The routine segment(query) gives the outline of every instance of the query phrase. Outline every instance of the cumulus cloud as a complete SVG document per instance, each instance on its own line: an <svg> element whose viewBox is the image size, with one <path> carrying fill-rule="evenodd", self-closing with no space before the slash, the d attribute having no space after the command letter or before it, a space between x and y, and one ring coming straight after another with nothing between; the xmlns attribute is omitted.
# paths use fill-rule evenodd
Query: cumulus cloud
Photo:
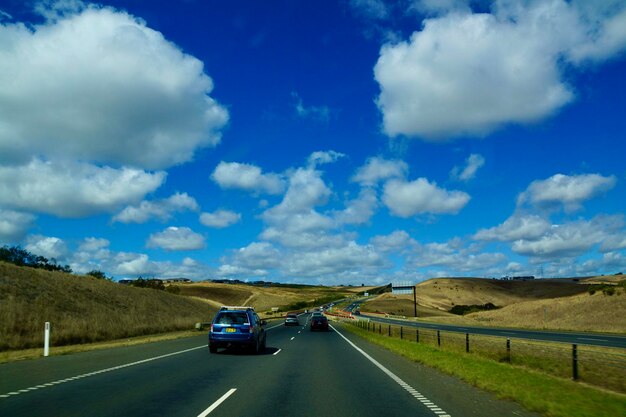
<svg viewBox="0 0 626 417"><path fill-rule="evenodd" d="M32 235L27 238L25 249L30 252L36 255L43 256L51 260L54 259L58 261L66 259L69 253L66 243L62 239L55 237L50 237L39 235Z"/></svg>
<svg viewBox="0 0 626 417"><path fill-rule="evenodd" d="M562 74L563 56L571 66L582 60L606 59L626 48L625 7L623 3L611 2L613 7L583 6L584 2L549 1L494 1L492 13L448 12L446 8L439 10L444 15L424 20L421 30L414 32L408 41L384 44L373 72L381 90L377 103L383 117L383 130L389 136L406 135L437 141L460 135L485 135L505 124L535 122L551 115L573 100L575 96L573 88L566 83ZM420 2L426 7L434 2Z"/></svg>
<svg viewBox="0 0 626 417"><path fill-rule="evenodd" d="M370 247L366 246L361 246L354 242L349 242L348 244L338 248L328 248L304 252L290 258L287 263L286 274L301 277L318 277L343 274L347 271L356 271L381 266L385 263L382 257Z"/></svg>
<svg viewBox="0 0 626 417"><path fill-rule="evenodd" d="M558 260L564 257L570 258L581 255L595 246L601 244L617 234L623 235L624 220L621 216L597 216L588 221L582 220L551 226L550 230L539 238L534 240L528 240L524 239L515 241L512 246L512 250L519 254L543 260Z"/></svg>
<svg viewBox="0 0 626 417"><path fill-rule="evenodd" d="M548 220L540 216L534 215L521 215L517 214L512 216L500 225L492 228L479 230L474 236L475 240L498 241L532 240L540 238L550 230L551 224Z"/></svg>
<svg viewBox="0 0 626 417"><path fill-rule="evenodd" d="M359 168L351 179L351 181L361 184L363 186L375 186L381 181L393 178L405 178L408 173L408 166L404 161L396 160L389 160L378 157L368 158L365 164Z"/></svg>
<svg viewBox="0 0 626 417"><path fill-rule="evenodd" d="M419 246L418 242L411 237L405 230L397 230L388 235L382 235L373 237L370 241L370 244L382 253L400 253L409 251L409 252Z"/></svg>
<svg viewBox="0 0 626 417"><path fill-rule="evenodd" d="M353 224L357 225L367 223L374 214L379 205L377 196L375 191L366 188L361 190L357 198L347 202L345 209L335 212L334 216L338 225Z"/></svg>
<svg viewBox="0 0 626 417"><path fill-rule="evenodd" d="M479 252L474 248L465 246L459 239L454 239L444 243L430 243L422 245L415 252L410 261L413 266L424 268L444 268L451 276L470 273L483 273L489 269L502 264L507 261L507 257L501 253Z"/></svg>
<svg viewBox="0 0 626 417"><path fill-rule="evenodd" d="M0 88L3 92L0 98L0 163L27 164L33 157L73 159L117 166L132 166L147 169L160 169L189 161L197 149L214 146L220 141L220 129L228 122L228 112L210 96L213 86L211 78L205 74L202 62L187 54L141 20L126 13L109 7L89 6L76 10L71 7L55 8L59 3L40 3L39 12L50 19L41 24L4 23L0 25L0 38L4 39L0 52Z"/></svg>
<svg viewBox="0 0 626 417"><path fill-rule="evenodd" d="M218 210L211 213L202 213L200 217L200 222L204 225L208 227L217 228L225 228L230 226L240 221L241 214L226 210Z"/></svg>
<svg viewBox="0 0 626 417"><path fill-rule="evenodd" d="M150 235L146 245L150 248L159 248L171 251L196 250L201 249L205 247L205 240L203 236L194 232L190 228L184 227L175 227L171 226L161 232Z"/></svg>
<svg viewBox="0 0 626 417"><path fill-rule="evenodd" d="M18 242L25 236L27 232L32 226L35 220L35 216L31 214L19 212L11 210L4 210L0 207L0 243L4 243L6 244Z"/></svg>
<svg viewBox="0 0 626 417"><path fill-rule="evenodd" d="M525 191L519 195L517 202L518 206L529 204L541 207L562 206L568 211L574 211L580 209L583 202L589 200L607 192L614 187L617 181L614 176L605 177L598 174L587 174L571 176L561 174L557 174L547 179L533 181Z"/></svg>
<svg viewBox="0 0 626 417"><path fill-rule="evenodd" d="M317 167L318 165L327 164L335 162L339 159L344 157L347 155L334 151L318 151L311 154L308 159L308 164L309 168L313 169Z"/></svg>
<svg viewBox="0 0 626 417"><path fill-rule="evenodd" d="M234 162L230 163L221 161L211 175L212 180L218 184L221 188L228 189L238 189L258 193L270 194L274 195L283 193L284 188L284 181L281 176L271 173L267 174L263 174L261 169L254 165Z"/></svg>
<svg viewBox="0 0 626 417"><path fill-rule="evenodd" d="M154 218L164 222L172 218L173 213L185 211L198 211L199 207L195 199L186 193L177 193L166 199L154 201L143 201L137 206L129 206L125 208L119 213L113 217L113 222L130 223L144 223Z"/></svg>
<svg viewBox="0 0 626 417"><path fill-rule="evenodd" d="M147 194L155 190L165 181L166 173L161 171L153 173L131 168L114 169L109 167L99 167L90 164L66 162L46 162L35 159L26 165L12 166L0 166L0 206L12 209L51 214L63 217L82 217L103 212L111 212L124 205L138 202Z"/></svg>
<svg viewBox="0 0 626 417"><path fill-rule="evenodd" d="M450 191L443 189L423 178L420 178L414 181L409 182L402 180L390 180L385 184L382 200L394 215L401 217L409 217L421 214L456 214L469 202L470 198L468 194L461 191Z"/></svg>
<svg viewBox="0 0 626 417"><path fill-rule="evenodd" d="M463 181L468 181L474 178L478 169L484 165L485 161L484 157L478 154L472 154L466 159L464 167L454 167L450 174L451 178Z"/></svg>

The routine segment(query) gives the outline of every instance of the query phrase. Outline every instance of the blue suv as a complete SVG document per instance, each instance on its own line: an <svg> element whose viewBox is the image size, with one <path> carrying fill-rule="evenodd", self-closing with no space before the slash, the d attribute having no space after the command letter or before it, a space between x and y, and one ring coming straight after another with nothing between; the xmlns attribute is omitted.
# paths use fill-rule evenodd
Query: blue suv
<svg viewBox="0 0 626 417"><path fill-rule="evenodd" d="M256 354L265 349L266 343L266 332L264 328L266 324L266 320L261 320L252 307L226 306L222 306L213 320L209 334L208 346L210 353L216 353L218 348L222 347L226 348L231 347L244 347Z"/></svg>

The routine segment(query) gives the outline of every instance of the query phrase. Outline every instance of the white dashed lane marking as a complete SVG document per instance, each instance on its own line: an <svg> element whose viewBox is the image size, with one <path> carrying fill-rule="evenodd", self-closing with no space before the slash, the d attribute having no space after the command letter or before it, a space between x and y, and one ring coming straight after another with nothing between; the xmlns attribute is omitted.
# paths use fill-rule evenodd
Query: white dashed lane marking
<svg viewBox="0 0 626 417"><path fill-rule="evenodd" d="M50 387L60 384L70 382L75 380L121 369L157 360L203 348L207 348L205 344L197 347L167 354L130 363L117 366L96 371L47 383L7 393L7 394L0 395L0 398L7 398L13 396L27 393L38 389Z"/></svg>

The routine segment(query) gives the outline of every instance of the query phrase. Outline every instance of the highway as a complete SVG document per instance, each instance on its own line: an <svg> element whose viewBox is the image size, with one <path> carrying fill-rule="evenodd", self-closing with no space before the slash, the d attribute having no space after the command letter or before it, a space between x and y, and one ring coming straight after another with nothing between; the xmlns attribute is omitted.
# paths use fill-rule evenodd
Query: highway
<svg viewBox="0 0 626 417"><path fill-rule="evenodd" d="M362 313L359 317L382 323L392 324L410 327L426 328L430 329L454 332L476 334L502 337L567 343L571 344L601 346L605 347L626 348L626 336L608 334L569 332L527 330L487 327L461 326L422 322L415 322L399 319L381 317ZM356 301L344 309L351 312L361 301Z"/></svg>
<svg viewBox="0 0 626 417"><path fill-rule="evenodd" d="M309 315L301 315L300 326L285 327L278 321L267 325L267 348L257 356L234 350L209 354L205 334L201 336L157 343L44 358L0 365L0 416L47 416L179 416L184 417L233 416L377 416L449 417L478 416L535 416L514 403L502 400L434 370L409 361L342 330L341 325L333 324L330 332L310 332L307 326Z"/></svg>

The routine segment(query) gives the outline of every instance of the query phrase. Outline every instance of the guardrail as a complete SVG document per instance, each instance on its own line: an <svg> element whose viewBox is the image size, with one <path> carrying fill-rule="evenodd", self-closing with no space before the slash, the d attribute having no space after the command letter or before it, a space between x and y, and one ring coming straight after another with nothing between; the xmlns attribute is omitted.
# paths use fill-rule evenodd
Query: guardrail
<svg viewBox="0 0 626 417"><path fill-rule="evenodd" d="M626 394L626 349L601 347L554 342L538 341L498 336L490 336L478 334L420 328L390 324L377 323L369 320L355 320L346 319L345 322L369 332L414 342L427 344L443 350L475 355L501 362L536 370L559 377L567 378Z"/></svg>

